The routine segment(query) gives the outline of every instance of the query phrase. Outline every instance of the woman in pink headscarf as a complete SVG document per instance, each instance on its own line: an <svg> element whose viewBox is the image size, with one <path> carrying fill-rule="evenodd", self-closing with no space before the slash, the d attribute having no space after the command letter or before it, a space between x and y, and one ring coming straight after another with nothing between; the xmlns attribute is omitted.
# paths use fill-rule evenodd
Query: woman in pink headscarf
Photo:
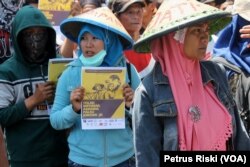
<svg viewBox="0 0 250 167"><path fill-rule="evenodd" d="M137 167L159 167L160 160L160 151L192 151L196 150L209 151L246 150L250 150L250 141L239 117L235 103L229 89L225 74L218 65L210 61L202 61L206 53L206 49L209 39L209 25L207 21L213 19L214 15L221 16L227 13L194 1L190 0L186 2L193 4L183 8L187 9L191 6L197 6L200 14L206 11L206 15L194 18L188 23L176 25L176 29L166 29L155 31L147 29L145 34L141 40L135 44L135 50L140 51L148 44L156 63L152 73L145 77L138 89L135 91L133 110L133 123L134 131L135 151ZM171 5L164 1L158 12L158 19L165 18L163 10L167 5L171 10ZM157 28L157 23L161 24L167 27L169 22L156 22L152 22ZM167 11L168 16L172 11ZM173 2L177 6L178 2Z"/></svg>

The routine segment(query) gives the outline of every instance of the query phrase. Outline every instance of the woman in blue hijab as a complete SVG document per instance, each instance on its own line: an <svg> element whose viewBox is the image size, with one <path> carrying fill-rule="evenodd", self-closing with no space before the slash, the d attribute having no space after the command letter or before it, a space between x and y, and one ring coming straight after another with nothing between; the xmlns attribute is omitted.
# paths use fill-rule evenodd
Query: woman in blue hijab
<svg viewBox="0 0 250 167"><path fill-rule="evenodd" d="M84 66L96 66L94 67L100 66L109 67L118 66L118 65L123 57L123 48L118 36L118 35L112 32L96 26L89 24L90 25L87 24L82 28L78 37L78 45L80 49L78 55ZM84 50L86 53L86 49L83 48L85 47L80 44L85 41L87 40L83 38L87 33L91 34L94 38L99 40L103 42L104 46L100 52L90 58L89 56L88 58L83 54Z"/></svg>
<svg viewBox="0 0 250 167"><path fill-rule="evenodd" d="M53 107L51 113L50 119L52 127L58 130L63 129L69 129L68 143L70 151L69 156L69 167L86 167L90 166L101 167L108 167L112 166L119 167L134 167L133 157L134 153L132 135L132 131L128 120L129 110L134 94L134 90L138 85L140 81L139 77L134 67L132 65L128 73L130 72L130 78L127 73L126 80L127 84L123 85L123 93L125 104L126 119L125 121L125 129L94 129L88 130L82 129L81 120L81 103L85 93L85 89L81 85L81 73L82 67L126 67L126 62L123 56L123 50L127 49L132 47L132 39L127 33L108 26L109 24L105 24L98 22L98 19L106 20L109 21L111 20L116 23L120 23L108 8L104 7L102 8L94 9L87 13L85 13L76 18L71 18L64 21L61 25L61 29L64 34L73 41L77 42L80 49L78 53L78 58L69 64L67 68L62 74L57 84L56 94ZM89 18L96 15L98 18ZM100 12L101 16L97 14Z"/></svg>

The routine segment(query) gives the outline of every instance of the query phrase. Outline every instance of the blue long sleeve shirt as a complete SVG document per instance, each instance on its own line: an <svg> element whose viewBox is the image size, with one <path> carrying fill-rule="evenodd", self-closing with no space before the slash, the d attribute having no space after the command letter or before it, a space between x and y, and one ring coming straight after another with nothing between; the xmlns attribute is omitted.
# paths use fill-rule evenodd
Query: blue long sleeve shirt
<svg viewBox="0 0 250 167"><path fill-rule="evenodd" d="M82 65L81 60L77 59L70 63L69 66L63 73L59 79L57 86L55 99L50 118L51 125L56 129L69 129L70 131L68 139L69 149L70 147L69 159L75 162L83 165L103 167L116 165L130 158L134 153L132 131L127 120L125 129L105 130L83 130L81 127L81 116L73 111L72 106L70 102L70 92L81 85L81 71ZM132 65L131 72L131 86L134 90L139 84L140 80L138 74ZM124 62L123 60L119 66L126 66L125 60ZM127 75L127 81L129 80Z"/></svg>

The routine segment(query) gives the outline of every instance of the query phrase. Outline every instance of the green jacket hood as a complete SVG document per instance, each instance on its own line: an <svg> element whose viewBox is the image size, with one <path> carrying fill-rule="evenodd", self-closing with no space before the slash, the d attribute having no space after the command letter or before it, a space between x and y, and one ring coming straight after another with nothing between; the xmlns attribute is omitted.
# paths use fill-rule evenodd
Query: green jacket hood
<svg viewBox="0 0 250 167"><path fill-rule="evenodd" d="M47 50L49 54L49 58L55 58L56 56L56 33L55 31L48 20L42 12L38 9L30 5L21 8L17 13L12 24L12 27L11 36L14 48L14 55L18 60L23 62L27 64L31 64L25 60L22 52L20 46L20 42L21 40L19 38L20 32L27 28L34 27L44 27L48 29L49 35L47 46Z"/></svg>

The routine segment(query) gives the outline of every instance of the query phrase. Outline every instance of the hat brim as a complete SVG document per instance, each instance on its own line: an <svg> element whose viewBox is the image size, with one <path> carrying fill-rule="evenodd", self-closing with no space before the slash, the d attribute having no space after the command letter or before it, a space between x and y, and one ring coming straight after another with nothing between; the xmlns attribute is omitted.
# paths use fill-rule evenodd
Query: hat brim
<svg viewBox="0 0 250 167"><path fill-rule="evenodd" d="M238 0L234 2L232 9L232 13L233 15L237 14L239 15L243 18L248 21L250 21L250 11L249 9L250 5L250 1L246 0Z"/></svg>
<svg viewBox="0 0 250 167"><path fill-rule="evenodd" d="M119 12L117 13L121 13L126 11L128 7L132 5L133 4L138 3L142 5L142 7L145 7L145 3L141 0L135 0L131 1L123 6Z"/></svg>
<svg viewBox="0 0 250 167"><path fill-rule="evenodd" d="M157 38L179 30L199 23L208 21L213 20L217 20L224 17L228 16L232 16L231 15L229 12L221 11L216 10L216 11L208 13L205 15L203 12L199 17L198 13L194 18L183 20L179 21L179 24L177 20L177 24L169 24L165 27L163 26L152 29L152 31L147 31L145 35L144 33L141 38L137 41L135 43L133 47L136 52L144 53L148 53L151 52L150 49L150 43L152 40ZM225 27L225 25L231 21L227 21L226 23L223 23ZM218 29L216 30L214 29L213 31L218 31ZM219 23L217 22L213 22L216 23L218 25Z"/></svg>
<svg viewBox="0 0 250 167"><path fill-rule="evenodd" d="M206 3L215 2L215 0L207 0L205 1L201 1L201 3L205 3L206 5Z"/></svg>

